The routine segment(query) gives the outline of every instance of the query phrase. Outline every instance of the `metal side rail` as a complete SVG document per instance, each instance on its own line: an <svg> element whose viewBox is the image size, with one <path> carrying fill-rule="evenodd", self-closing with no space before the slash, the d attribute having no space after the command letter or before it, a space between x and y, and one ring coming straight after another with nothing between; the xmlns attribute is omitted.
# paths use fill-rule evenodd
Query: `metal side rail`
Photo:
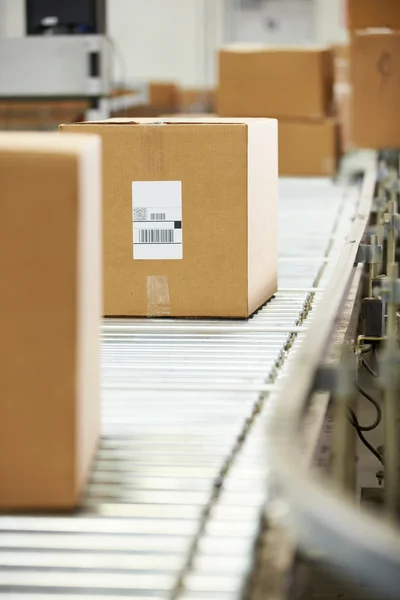
<svg viewBox="0 0 400 600"><path fill-rule="evenodd" d="M285 364L296 359L325 298L325 290L333 274L341 250L349 232L359 197L359 187L338 187L328 180L297 179L280 181L280 225L279 293L249 321L106 320L102 332L102 439L86 492L79 510L71 516L0 516L0 597L50 600L61 595L68 600L115 599L128 596L138 599L226 600L241 597L242 587L251 568L252 549L259 531L259 520L265 500L266 475L269 468L265 428L280 401L280 389L288 382Z"/></svg>
<svg viewBox="0 0 400 600"><path fill-rule="evenodd" d="M365 231L373 197L376 178L376 160L366 170L360 204L350 233L340 255L337 267L310 325L306 336L291 364L286 381L279 395L279 402L269 420L265 458L270 465L270 481L273 481L278 500L271 502L270 513L286 527L290 524L300 545L307 550L314 552L356 583L362 582L367 594L379 589L379 596L394 600L399 598L400 572L400 530L393 522L361 510L336 487L309 470L309 465L298 451L301 440L301 430L315 370L326 352L336 321L338 308L346 297L354 275L354 264L358 245Z"/></svg>

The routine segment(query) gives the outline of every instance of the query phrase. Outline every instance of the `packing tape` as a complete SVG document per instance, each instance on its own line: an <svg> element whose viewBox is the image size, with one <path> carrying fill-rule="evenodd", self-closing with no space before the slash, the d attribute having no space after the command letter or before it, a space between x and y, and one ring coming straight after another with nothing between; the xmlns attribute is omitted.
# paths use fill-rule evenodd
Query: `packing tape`
<svg viewBox="0 0 400 600"><path fill-rule="evenodd" d="M169 292L168 277L164 275L157 276L151 275L153 276L147 276L147 317L163 317L170 316L170 299Z"/></svg>

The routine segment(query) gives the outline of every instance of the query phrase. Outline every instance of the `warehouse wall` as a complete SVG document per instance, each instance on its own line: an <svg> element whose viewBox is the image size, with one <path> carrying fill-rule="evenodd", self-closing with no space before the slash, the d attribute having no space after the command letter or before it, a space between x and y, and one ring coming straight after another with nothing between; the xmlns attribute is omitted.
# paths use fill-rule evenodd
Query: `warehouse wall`
<svg viewBox="0 0 400 600"><path fill-rule="evenodd" d="M25 4L24 0L0 0L0 35L6 37L19 37L23 35L25 30Z"/></svg>
<svg viewBox="0 0 400 600"><path fill-rule="evenodd" d="M209 61L209 54L206 48L215 47L217 31L217 13L215 9L219 2L213 1L213 8L210 12L211 3L207 0L135 0L113 0L108 2L108 14L109 34L117 43L125 59L127 76L154 79L179 80L190 86L202 85L209 76L210 65L205 66L205 60ZM207 14L209 26L204 27ZM211 37L205 45L206 35Z"/></svg>
<svg viewBox="0 0 400 600"><path fill-rule="evenodd" d="M345 26L345 0L314 0L315 5L314 9L315 27L317 38L316 42L323 44L338 44L348 41L348 35Z"/></svg>

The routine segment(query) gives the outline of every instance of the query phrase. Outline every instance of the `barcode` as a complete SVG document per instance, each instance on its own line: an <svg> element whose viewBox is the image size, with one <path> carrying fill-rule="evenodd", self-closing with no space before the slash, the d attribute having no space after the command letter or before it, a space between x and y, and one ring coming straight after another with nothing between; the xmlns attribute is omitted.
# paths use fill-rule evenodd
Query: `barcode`
<svg viewBox="0 0 400 600"><path fill-rule="evenodd" d="M151 213L151 218L150 216L151 221L165 221L166 219L166 213Z"/></svg>
<svg viewBox="0 0 400 600"><path fill-rule="evenodd" d="M148 230L142 229L138 229L139 239L139 243L150 244L159 244L157 243L166 244L170 244L174 243L174 230L161 229L161 230L152 229Z"/></svg>

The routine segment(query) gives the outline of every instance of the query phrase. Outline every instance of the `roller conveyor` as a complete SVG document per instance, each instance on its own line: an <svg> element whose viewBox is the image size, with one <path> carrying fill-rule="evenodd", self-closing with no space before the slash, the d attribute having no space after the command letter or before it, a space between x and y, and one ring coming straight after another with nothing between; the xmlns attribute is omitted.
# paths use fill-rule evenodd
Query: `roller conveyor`
<svg viewBox="0 0 400 600"><path fill-rule="evenodd" d="M0 516L0 597L37 599L59 597L74 599L129 597L159 599L170 598L219 600L238 599L252 566L252 549L258 533L262 506L267 499L266 423L278 400L280 387L287 374L287 368L302 343L334 269L355 212L359 188L336 185L327 180L295 179L280 182L280 292L248 322L202 321L107 320L103 325L102 364L103 382L102 439L85 497L79 510L72 516Z"/></svg>

